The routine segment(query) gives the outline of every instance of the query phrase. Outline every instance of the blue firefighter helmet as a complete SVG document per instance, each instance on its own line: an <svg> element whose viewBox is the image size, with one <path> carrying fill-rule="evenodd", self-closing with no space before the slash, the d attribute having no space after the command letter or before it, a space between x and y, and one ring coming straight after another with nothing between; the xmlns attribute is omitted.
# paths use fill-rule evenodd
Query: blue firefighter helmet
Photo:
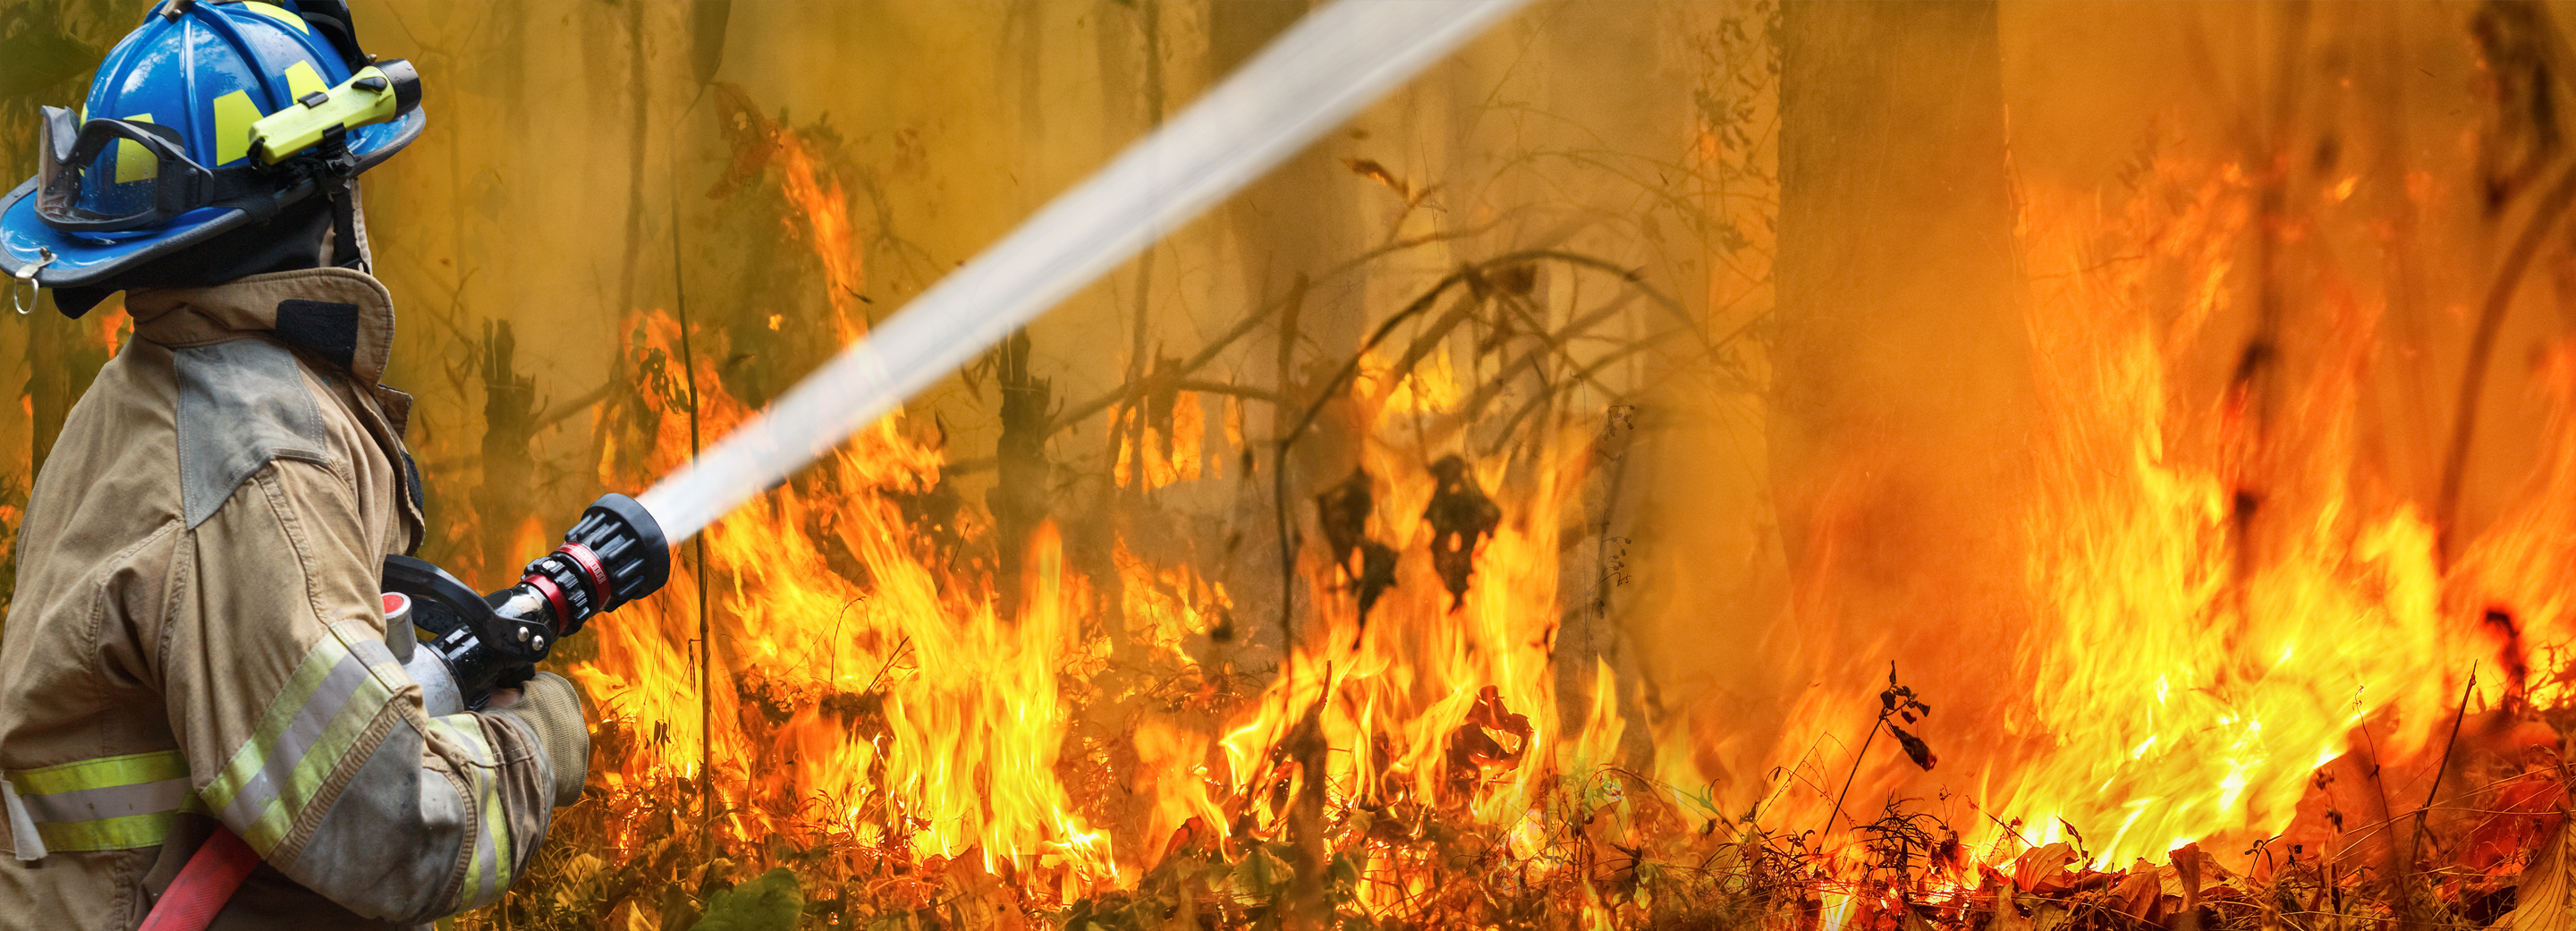
<svg viewBox="0 0 2576 931"><path fill-rule="evenodd" d="M127 286L209 284L169 270L173 263L217 270L237 262L187 262L227 242L227 233L256 233L282 213L318 217L312 198L323 196L335 206L343 244L358 241L348 181L416 139L425 123L416 75L406 61L376 61L359 50L344 0L227 1L165 0L100 63L81 111L44 107L38 174L0 197L0 272L23 284L67 290L57 304L75 317L112 290Z"/></svg>

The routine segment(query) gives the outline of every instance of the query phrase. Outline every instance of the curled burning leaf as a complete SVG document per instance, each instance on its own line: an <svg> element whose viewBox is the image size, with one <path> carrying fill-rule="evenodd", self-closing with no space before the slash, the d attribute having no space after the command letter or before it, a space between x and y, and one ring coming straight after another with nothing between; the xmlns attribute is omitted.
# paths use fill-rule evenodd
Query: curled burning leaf
<svg viewBox="0 0 2576 931"><path fill-rule="evenodd" d="M1528 750L1534 729L1526 715L1512 712L1502 699L1496 686L1482 686L1464 722L1450 736L1448 743L1449 781L1462 790L1493 773L1515 769Z"/></svg>
<svg viewBox="0 0 2576 931"><path fill-rule="evenodd" d="M1235 870L1236 879L1243 887L1255 890L1257 895L1274 896L1294 879L1294 869L1268 844L1255 845Z"/></svg>
<svg viewBox="0 0 2576 931"><path fill-rule="evenodd" d="M1928 771L1934 768L1938 758L1922 739L1890 723L1887 728L1899 741L1909 758L1921 768Z"/></svg>
<svg viewBox="0 0 2576 931"><path fill-rule="evenodd" d="M1452 611L1462 606L1473 570L1474 550L1483 537L1490 536L1499 524L1500 509L1477 485L1470 465L1454 453L1435 462L1430 469L1438 484L1424 515L1435 531L1431 546L1434 567L1453 597Z"/></svg>
<svg viewBox="0 0 2576 931"><path fill-rule="evenodd" d="M1363 540L1360 548L1362 567L1355 585L1358 594L1361 624L1365 626L1370 611L1385 591L1394 585L1397 554L1391 547L1373 540Z"/></svg>
<svg viewBox="0 0 2576 931"><path fill-rule="evenodd" d="M1365 524L1373 509L1372 481L1364 469L1356 469L1349 477L1317 494L1318 522L1337 566L1347 575L1356 571L1351 567L1351 555L1366 541Z"/></svg>

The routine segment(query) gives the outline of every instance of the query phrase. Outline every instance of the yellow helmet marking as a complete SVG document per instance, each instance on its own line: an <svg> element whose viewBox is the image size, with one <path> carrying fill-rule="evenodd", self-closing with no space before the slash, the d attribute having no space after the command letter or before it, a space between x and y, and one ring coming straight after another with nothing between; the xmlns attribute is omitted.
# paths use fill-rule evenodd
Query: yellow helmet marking
<svg viewBox="0 0 2576 931"><path fill-rule="evenodd" d="M284 9L268 3L252 0L240 4L244 9L264 15L283 22L304 33L310 34L310 27L302 18Z"/></svg>
<svg viewBox="0 0 2576 931"><path fill-rule="evenodd" d="M315 70L310 61L298 61L285 69L281 75L289 82L289 97L299 99L311 93L328 91L328 86Z"/></svg>
<svg viewBox="0 0 2576 931"><path fill-rule="evenodd" d="M246 157L250 150L250 127L264 115L245 90L237 90L215 99L212 104L216 128L217 153L216 164L220 166Z"/></svg>
<svg viewBox="0 0 2576 931"><path fill-rule="evenodd" d="M130 140L119 139L117 148L115 182L120 184L155 178L158 170L157 159L141 145ZM153 115L146 113L125 117L127 121L150 124L154 122Z"/></svg>

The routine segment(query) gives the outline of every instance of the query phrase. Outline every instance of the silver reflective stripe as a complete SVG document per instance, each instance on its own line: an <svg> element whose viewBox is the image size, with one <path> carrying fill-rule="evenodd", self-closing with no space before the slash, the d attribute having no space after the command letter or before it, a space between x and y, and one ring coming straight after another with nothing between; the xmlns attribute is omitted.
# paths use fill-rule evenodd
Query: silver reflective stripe
<svg viewBox="0 0 2576 931"><path fill-rule="evenodd" d="M295 770L352 698L371 679L365 659L356 652L343 652L317 689L298 710L291 723L267 749L258 772L249 779L221 812L226 823L244 825L260 820L264 812L278 800L282 788L291 785Z"/></svg>
<svg viewBox="0 0 2576 931"><path fill-rule="evenodd" d="M332 624L274 695L253 734L235 750L217 776L199 791L204 803L265 858L292 835L342 764L371 750L360 742L396 693L393 686L402 683L400 668L374 630L352 621Z"/></svg>
<svg viewBox="0 0 2576 931"><path fill-rule="evenodd" d="M9 780L0 777L0 805L5 805L13 841L14 854L18 860L30 862L43 859L47 851L33 822Z"/></svg>
<svg viewBox="0 0 2576 931"><path fill-rule="evenodd" d="M36 821L64 823L134 815L155 814L180 810L186 806L192 794L188 779L184 777L154 782L93 788L43 795L16 796L19 808Z"/></svg>

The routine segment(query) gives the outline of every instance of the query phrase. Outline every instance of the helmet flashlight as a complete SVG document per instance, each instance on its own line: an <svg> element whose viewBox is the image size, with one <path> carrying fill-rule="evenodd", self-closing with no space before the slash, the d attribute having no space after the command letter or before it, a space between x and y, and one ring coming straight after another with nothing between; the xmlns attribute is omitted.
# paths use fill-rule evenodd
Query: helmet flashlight
<svg viewBox="0 0 2576 931"><path fill-rule="evenodd" d="M393 121L417 108L422 91L417 72L406 59L385 59L358 70L350 79L331 89L307 94L292 105L251 124L250 148L264 163L272 165L360 127Z"/></svg>

